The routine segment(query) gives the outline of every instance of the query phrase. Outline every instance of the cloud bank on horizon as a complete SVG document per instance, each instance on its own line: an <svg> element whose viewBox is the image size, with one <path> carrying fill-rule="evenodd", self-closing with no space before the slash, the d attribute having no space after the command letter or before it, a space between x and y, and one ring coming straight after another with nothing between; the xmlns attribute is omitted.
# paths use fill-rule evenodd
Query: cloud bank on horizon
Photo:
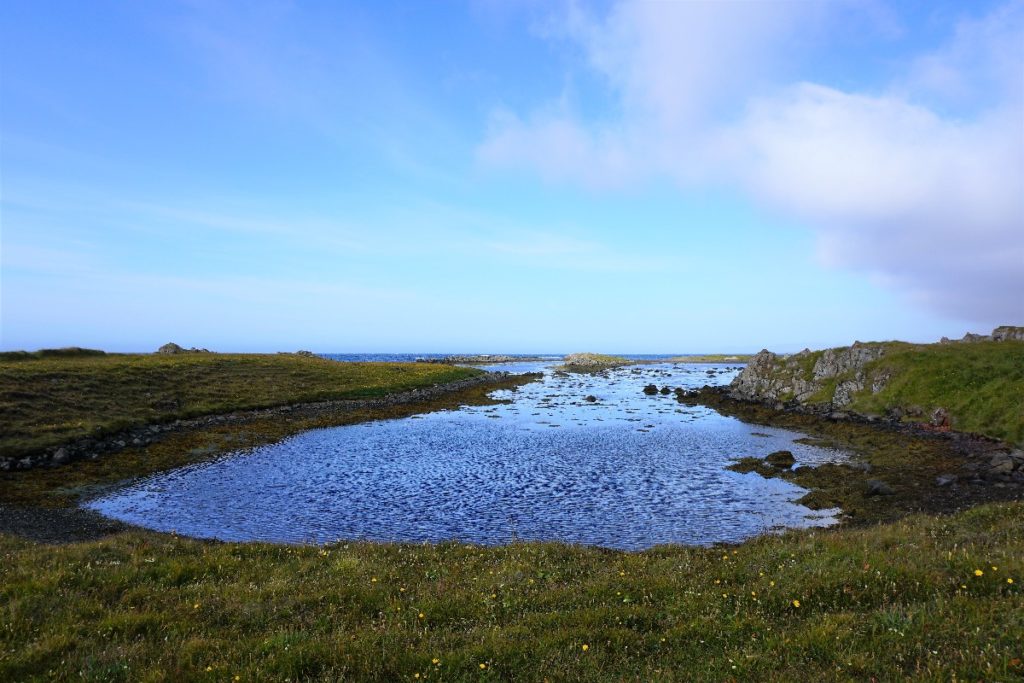
<svg viewBox="0 0 1024 683"><path fill-rule="evenodd" d="M816 42L845 29L840 24L859 11L880 30L899 31L881 5L797 3L662 3L622 0L600 14L573 2L543 28L548 39L573 43L582 55L580 67L603 79L617 115L593 119L579 112L569 91L543 107L524 112L497 109L477 155L488 165L534 170L550 182L574 182L610 191L664 176L685 188L722 185L738 186L764 206L795 218L816 233L819 257L827 265L861 270L939 313L972 321L1020 320L1024 312L1024 2L1013 0L979 17L958 18L951 37L941 48L924 50L879 85L859 88L805 80L786 81L796 40Z"/></svg>

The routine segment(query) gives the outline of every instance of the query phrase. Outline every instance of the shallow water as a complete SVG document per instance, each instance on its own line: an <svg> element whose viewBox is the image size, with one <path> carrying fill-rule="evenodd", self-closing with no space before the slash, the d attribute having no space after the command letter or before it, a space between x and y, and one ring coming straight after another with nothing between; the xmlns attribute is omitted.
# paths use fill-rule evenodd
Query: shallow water
<svg viewBox="0 0 1024 683"><path fill-rule="evenodd" d="M778 528L828 525L835 520L829 512L815 512L791 502L805 492L789 482L725 470L732 459L788 448L802 465L845 459L843 452L795 443L800 433L747 424L705 408L679 405L671 395L645 396L641 389L647 384L689 387L729 382L738 370L722 366L662 364L620 368L596 375L556 374L551 364L525 363L496 369L545 371L544 379L494 396L512 401L508 404L468 407L398 419L310 431L274 444L158 475L86 505L110 517L153 529L222 540L326 543L338 540L419 541L457 540L488 544L522 540L554 540L623 549L639 549L665 543L702 544L737 541Z"/></svg>

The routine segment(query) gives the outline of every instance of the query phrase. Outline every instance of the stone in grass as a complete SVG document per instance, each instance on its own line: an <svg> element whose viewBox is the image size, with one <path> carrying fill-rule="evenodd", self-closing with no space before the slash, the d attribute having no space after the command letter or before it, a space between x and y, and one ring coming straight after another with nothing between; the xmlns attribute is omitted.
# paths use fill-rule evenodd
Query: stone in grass
<svg viewBox="0 0 1024 683"><path fill-rule="evenodd" d="M865 495L870 497L873 496L884 496L895 495L893 489L884 482L879 480L868 480L866 483L866 488Z"/></svg>
<svg viewBox="0 0 1024 683"><path fill-rule="evenodd" d="M766 462L774 467L783 468L790 468L796 462L793 453L787 450L781 450L769 454L765 459Z"/></svg>

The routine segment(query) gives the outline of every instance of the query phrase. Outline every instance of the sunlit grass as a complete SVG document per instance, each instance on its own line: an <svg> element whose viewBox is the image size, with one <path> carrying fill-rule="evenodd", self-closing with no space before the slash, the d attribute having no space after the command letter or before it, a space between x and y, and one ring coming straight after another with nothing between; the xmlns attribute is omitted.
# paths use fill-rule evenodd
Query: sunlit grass
<svg viewBox="0 0 1024 683"><path fill-rule="evenodd" d="M658 548L638 554L552 544L520 544L489 548L450 543L434 546L352 544L325 548L207 543L145 533L131 533L98 542L51 548L0 537L0 681L42 678L108 680L357 680L476 680L483 677L525 680L877 680L928 679L1011 680L1024 675L1024 599L1019 589L1024 576L1024 503L985 506L951 517L915 517L870 529L787 533L728 548Z"/></svg>
<svg viewBox="0 0 1024 683"><path fill-rule="evenodd" d="M92 436L138 425L235 410L336 399L365 398L479 375L479 370L439 365L402 363L342 363L288 354L187 354L171 355L80 355L0 360L0 419L4 423L0 439L0 456L34 451L79 437Z"/></svg>

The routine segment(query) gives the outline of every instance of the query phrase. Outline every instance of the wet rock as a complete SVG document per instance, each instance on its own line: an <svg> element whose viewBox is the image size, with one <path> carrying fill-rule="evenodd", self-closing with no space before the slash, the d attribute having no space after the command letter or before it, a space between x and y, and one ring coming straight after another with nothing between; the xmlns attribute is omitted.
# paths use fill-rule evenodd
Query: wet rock
<svg viewBox="0 0 1024 683"><path fill-rule="evenodd" d="M869 497L876 496L889 496L895 493L891 487L881 480L870 480L866 482L866 488L865 495Z"/></svg>
<svg viewBox="0 0 1024 683"><path fill-rule="evenodd" d="M663 386L660 391L661 394L666 395L670 393L671 393L671 388L667 386Z"/></svg>
<svg viewBox="0 0 1024 683"><path fill-rule="evenodd" d="M584 398L585 401L592 403L596 402L598 400L596 396L590 395L589 395Z"/></svg>
<svg viewBox="0 0 1024 683"><path fill-rule="evenodd" d="M766 462L774 467L783 468L790 468L796 461L792 452L787 450L781 450L769 454L765 459Z"/></svg>
<svg viewBox="0 0 1024 683"><path fill-rule="evenodd" d="M646 385L643 390L643 393L649 395L653 395L657 394L659 390L657 386L653 384Z"/></svg>

